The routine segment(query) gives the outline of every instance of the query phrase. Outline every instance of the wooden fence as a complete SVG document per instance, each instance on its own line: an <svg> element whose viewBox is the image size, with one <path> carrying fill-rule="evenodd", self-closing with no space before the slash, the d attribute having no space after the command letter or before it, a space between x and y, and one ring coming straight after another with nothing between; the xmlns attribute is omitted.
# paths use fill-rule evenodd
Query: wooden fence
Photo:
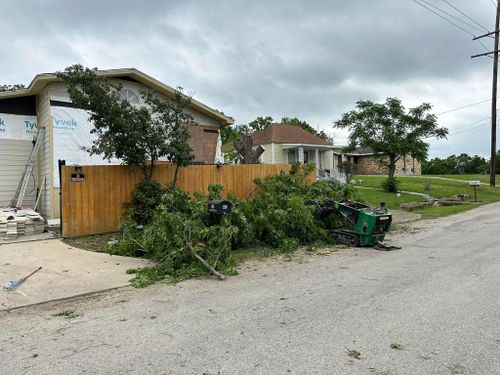
<svg viewBox="0 0 500 375"><path fill-rule="evenodd" d="M82 166L80 171L76 171L74 166L63 166L61 172L61 213L62 233L63 237L72 237L102 233L112 232L116 230L121 215L123 211L123 204L131 200L131 193L142 178L141 172L124 166ZM212 165L194 165L179 169L177 187L191 194L195 192L207 192L208 184L220 184L224 186L225 193L232 192L237 198L248 198L254 193L255 189L254 179L276 174L282 171L288 172L292 166L285 164L277 165L267 164L258 164L254 165L223 165L219 167ZM155 169L154 178L164 185L172 183L175 168L171 165L158 165ZM313 172L309 178L313 182L315 177Z"/></svg>

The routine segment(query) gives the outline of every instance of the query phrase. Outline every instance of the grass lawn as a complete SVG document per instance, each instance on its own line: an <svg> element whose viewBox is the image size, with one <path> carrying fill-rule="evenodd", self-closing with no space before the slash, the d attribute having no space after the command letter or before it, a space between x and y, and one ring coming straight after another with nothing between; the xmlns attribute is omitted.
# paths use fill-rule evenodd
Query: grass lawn
<svg viewBox="0 0 500 375"><path fill-rule="evenodd" d="M466 181L477 180L478 180L484 183L488 183L489 185L489 175L481 174L471 174L467 175L426 175L422 177L427 177L431 178L436 177L447 178ZM496 175L496 184L498 185L500 182L500 177Z"/></svg>
<svg viewBox="0 0 500 375"><path fill-rule="evenodd" d="M410 202L419 202L424 200L424 198L417 196L409 194L401 193L399 197L393 193L388 193L383 191L364 189L358 189L357 191L363 199L365 203L371 206L379 206L381 202L385 202L386 206L390 209L398 209L400 204Z"/></svg>
<svg viewBox="0 0 500 375"><path fill-rule="evenodd" d="M411 176L407 177L398 177L400 190L413 192L426 193L436 198L445 198L460 194L468 194L473 198L473 189L467 184L468 179L463 176L465 181L454 181L435 179L428 176ZM478 189L478 198L481 202L458 206L440 207L428 207L412 211L416 213L420 213L425 217L435 217L444 216L468 210L480 204L490 203L500 201L500 188L492 188L488 186L480 186ZM402 193L399 198L394 194L365 189L358 189L358 191L368 204L373 205L378 205L379 201L384 197L388 207L393 209L398 207L400 203L414 201L422 201L421 197L408 195ZM380 188L382 181L387 177L381 176L357 176L353 179L357 180L359 186ZM424 190L424 183L428 183L431 187L429 191ZM434 177L449 177L447 176L431 176Z"/></svg>

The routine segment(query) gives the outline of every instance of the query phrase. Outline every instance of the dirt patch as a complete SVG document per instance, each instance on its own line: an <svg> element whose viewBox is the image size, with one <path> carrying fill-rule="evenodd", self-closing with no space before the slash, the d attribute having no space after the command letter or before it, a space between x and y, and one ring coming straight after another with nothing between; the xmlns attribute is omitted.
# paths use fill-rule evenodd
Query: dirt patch
<svg viewBox="0 0 500 375"><path fill-rule="evenodd" d="M393 222L394 224L405 223L415 221L420 219L422 215L415 213L402 210L393 210L392 212L391 210L393 217Z"/></svg>
<svg viewBox="0 0 500 375"><path fill-rule="evenodd" d="M85 236L73 238L67 238L63 239L63 242L73 247L85 250L97 252L106 252L107 246L116 241L117 237L117 233L108 233L104 234L98 234L89 236Z"/></svg>

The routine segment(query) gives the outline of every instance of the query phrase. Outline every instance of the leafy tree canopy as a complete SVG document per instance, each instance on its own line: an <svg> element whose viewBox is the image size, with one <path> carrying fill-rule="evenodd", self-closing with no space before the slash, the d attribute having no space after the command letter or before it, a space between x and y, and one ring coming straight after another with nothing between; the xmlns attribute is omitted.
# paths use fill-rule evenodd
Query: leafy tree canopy
<svg viewBox="0 0 500 375"><path fill-rule="evenodd" d="M224 128L221 132L222 143L225 144L240 138L245 135L248 135L254 132L262 130L273 124L274 120L271 116L260 116L248 123ZM280 123L300 127L308 132L321 138L333 144L333 139L327 135L324 131L318 131L308 123L295 117L282 117L282 118Z"/></svg>
<svg viewBox="0 0 500 375"><path fill-rule="evenodd" d="M403 156L410 155L420 161L424 161L428 155L429 145L425 140L432 137L445 138L448 133L448 129L438 126L436 116L430 113L432 107L429 103L424 103L417 107L406 110L399 99L388 97L384 103L377 103L367 100L357 101L355 109L342 115L341 119L334 123L334 127L350 131L348 148L352 150L358 146L365 147L370 147L381 164L387 167L389 177L394 177L396 162Z"/></svg>
<svg viewBox="0 0 500 375"><path fill-rule="evenodd" d="M264 129L271 125L272 124L274 120L271 116L267 116L265 117L259 116L254 120L248 123L248 128L253 132L259 131Z"/></svg>
<svg viewBox="0 0 500 375"><path fill-rule="evenodd" d="M102 154L106 159L117 158L123 160L124 164L140 168L143 172L145 180L151 180L154 167L160 157L165 157L177 166L175 176L179 167L186 165L193 160L192 151L188 143L189 139L188 124L194 124L193 118L184 111L190 104L191 98L182 93L182 88L178 88L174 98L170 100L151 91L145 91L141 93L145 105L140 106L132 104L120 97L122 87L120 83L97 77L96 73L97 69L91 69L78 65L73 65L58 73L58 77L62 79L67 86L68 93L73 103L79 107L89 112L90 119L94 126L91 132L97 136L89 152L93 154Z"/></svg>
<svg viewBox="0 0 500 375"><path fill-rule="evenodd" d="M0 92L11 91L13 91L23 89L25 88L25 85L21 84L17 84L11 85L3 84L5 85L0 85Z"/></svg>
<svg viewBox="0 0 500 375"><path fill-rule="evenodd" d="M484 174L489 173L489 162L483 157L476 155L473 156L463 153L459 155L451 155L446 158L441 159L439 158L434 158L428 161L424 161L422 164L422 174Z"/></svg>

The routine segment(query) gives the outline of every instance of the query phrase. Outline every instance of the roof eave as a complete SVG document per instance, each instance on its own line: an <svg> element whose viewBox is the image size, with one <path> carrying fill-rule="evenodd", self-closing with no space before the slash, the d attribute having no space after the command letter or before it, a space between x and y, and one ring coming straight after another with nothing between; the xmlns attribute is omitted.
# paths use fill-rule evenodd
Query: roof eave
<svg viewBox="0 0 500 375"><path fill-rule="evenodd" d="M301 143L278 143L280 144L282 148L286 148L303 147L310 147L321 148L334 149L334 146L332 145L311 144ZM278 142L274 142L272 143L276 143Z"/></svg>
<svg viewBox="0 0 500 375"><path fill-rule="evenodd" d="M115 78L123 76L127 76L147 86L171 97L178 91L146 74L134 68L123 68L121 69L97 70L97 76L108 78ZM27 88L12 91L0 92L0 99L16 98L20 97L36 95L40 93L47 84L60 81L56 74L52 73L42 73L36 75ZM191 107L206 115L219 121L221 127L228 126L234 124L234 119L194 99L191 99Z"/></svg>

